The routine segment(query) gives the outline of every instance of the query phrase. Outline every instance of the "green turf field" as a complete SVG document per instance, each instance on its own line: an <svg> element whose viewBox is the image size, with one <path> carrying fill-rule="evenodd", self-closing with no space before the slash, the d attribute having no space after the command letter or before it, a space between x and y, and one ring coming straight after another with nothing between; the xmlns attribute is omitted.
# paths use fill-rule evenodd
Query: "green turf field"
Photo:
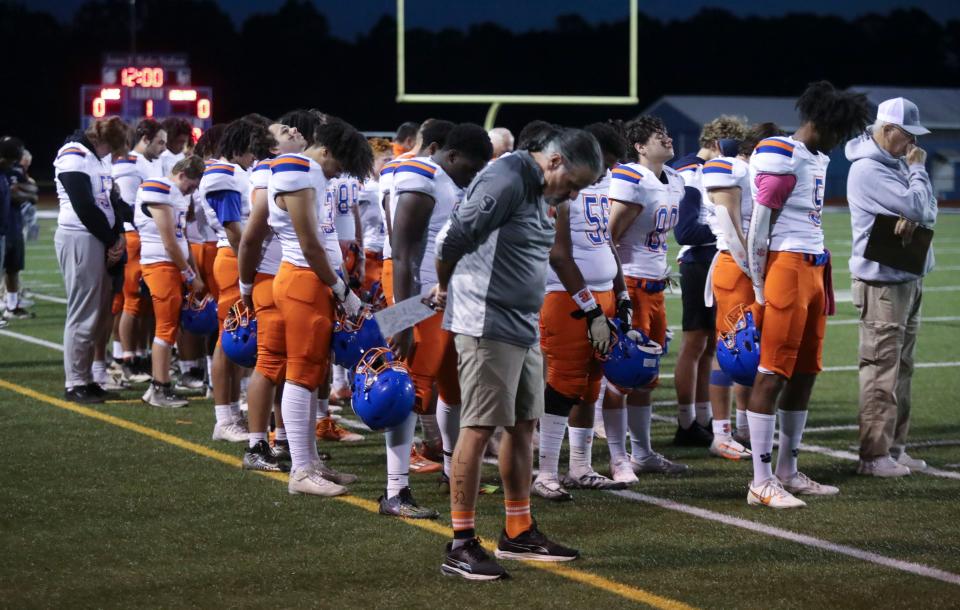
<svg viewBox="0 0 960 610"><path fill-rule="evenodd" d="M70 411L62 401L62 373L63 289L52 244L55 221L45 220L40 241L29 244L25 284L38 295L36 319L11 323L0 335L0 402L6 440L0 466L0 607L421 607L619 607L642 603L662 607L747 608L848 607L956 607L960 598L960 350L960 216L942 215L937 227L937 270L928 277L915 377L911 455L925 459L936 471L891 481L858 478L854 473L857 378L856 367L857 328L848 292L849 221L845 213L824 216L828 242L837 260L838 315L828 325L823 373L814 392L801 468L815 479L842 487L839 497L810 500L805 510L781 512L747 507L745 498L751 465L708 457L705 450L672 448L673 425L661 420L654 424L654 448L693 467L682 478L646 477L629 493L575 492L575 502L558 506L534 497L534 516L552 538L581 548L583 559L557 568L507 563L514 580L478 585L442 577L439 571L450 512L433 475L411 477L418 501L441 510L441 521L425 528L370 512L385 480L382 437L371 432L359 445L330 447L336 468L362 475L351 496L335 500L288 495L283 481L239 470L242 446L210 441L214 417L210 401L194 401L189 408L172 412L144 407L133 390L126 402ZM495 541L502 523L502 496L483 496L477 511L481 537ZM667 379L655 398L660 416L672 415L673 385ZM596 442L594 461L600 471L608 469L605 443ZM680 300L668 298L670 325L680 322ZM671 373L679 342L674 343L662 371Z"/></svg>

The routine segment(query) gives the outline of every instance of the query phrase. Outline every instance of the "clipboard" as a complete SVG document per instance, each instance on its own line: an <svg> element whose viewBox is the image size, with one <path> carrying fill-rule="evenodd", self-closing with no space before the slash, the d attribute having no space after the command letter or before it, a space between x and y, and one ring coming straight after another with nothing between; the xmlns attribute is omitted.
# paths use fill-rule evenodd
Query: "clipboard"
<svg viewBox="0 0 960 610"><path fill-rule="evenodd" d="M900 237L895 234L895 228L900 217L891 215L877 214L864 251L864 258L895 269L921 276L925 270L927 258L934 234L933 230L919 225L915 230L910 243L904 246Z"/></svg>

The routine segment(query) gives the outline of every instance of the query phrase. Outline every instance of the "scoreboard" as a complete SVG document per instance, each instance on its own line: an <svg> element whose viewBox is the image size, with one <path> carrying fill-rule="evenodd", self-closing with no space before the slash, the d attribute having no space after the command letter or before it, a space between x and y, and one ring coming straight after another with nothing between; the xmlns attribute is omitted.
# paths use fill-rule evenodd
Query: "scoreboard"
<svg viewBox="0 0 960 610"><path fill-rule="evenodd" d="M81 127L85 129L95 120L107 116L119 116L127 122L134 123L143 118L155 118L161 120L172 116L183 117L193 125L193 136L195 141L212 123L212 88L204 86L195 86L192 82L187 56L183 54L106 54L103 59L100 84L82 85L80 93L80 107Z"/></svg>

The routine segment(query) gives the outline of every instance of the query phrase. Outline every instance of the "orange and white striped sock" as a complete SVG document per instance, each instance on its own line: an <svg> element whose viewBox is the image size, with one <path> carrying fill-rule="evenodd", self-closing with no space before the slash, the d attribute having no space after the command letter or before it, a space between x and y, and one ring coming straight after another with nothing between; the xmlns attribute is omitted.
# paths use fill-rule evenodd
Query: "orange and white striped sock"
<svg viewBox="0 0 960 610"><path fill-rule="evenodd" d="M476 537L475 528L475 511L451 511L451 519L454 536L452 548L457 548L472 539Z"/></svg>
<svg viewBox="0 0 960 610"><path fill-rule="evenodd" d="M530 506L530 500L529 497L522 500L515 500L505 499L506 523L506 532L508 537L514 538L528 529L532 526L532 520Z"/></svg>

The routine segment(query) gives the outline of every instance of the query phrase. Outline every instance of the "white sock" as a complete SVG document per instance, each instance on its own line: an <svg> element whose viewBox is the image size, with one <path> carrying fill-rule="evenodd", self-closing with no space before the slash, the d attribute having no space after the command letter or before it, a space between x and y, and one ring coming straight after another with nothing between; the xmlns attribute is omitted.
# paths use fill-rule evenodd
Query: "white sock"
<svg viewBox="0 0 960 610"><path fill-rule="evenodd" d="M11 311L17 308L19 303L19 293L15 291L13 292L7 291L5 300L6 304L6 309Z"/></svg>
<svg viewBox="0 0 960 610"><path fill-rule="evenodd" d="M697 423L704 427L708 426L712 417L712 411L711 404L708 400L707 402L699 402L695 403L695 410L696 414L695 418Z"/></svg>
<svg viewBox="0 0 960 610"><path fill-rule="evenodd" d="M329 398L319 399L314 392L313 397L316 404L316 420L321 420L327 418L329 415Z"/></svg>
<svg viewBox="0 0 960 610"><path fill-rule="evenodd" d="M145 359L147 356L147 351L144 349L136 349L135 352L136 358L141 359Z"/></svg>
<svg viewBox="0 0 960 610"><path fill-rule="evenodd" d="M545 478L557 479L560 453L566 429L567 417L546 413L540 417L539 452L539 478Z"/></svg>
<svg viewBox="0 0 960 610"><path fill-rule="evenodd" d="M207 355L206 360L206 371L207 375L208 385L211 389L213 386L212 363L212 357Z"/></svg>
<svg viewBox="0 0 960 610"><path fill-rule="evenodd" d="M101 384L107 382L106 367L106 362L104 361L96 360L92 362L91 370L94 382Z"/></svg>
<svg viewBox="0 0 960 610"><path fill-rule="evenodd" d="M249 375L243 375L240 380L240 389L242 396L246 396L249 383L250 377Z"/></svg>
<svg viewBox="0 0 960 610"><path fill-rule="evenodd" d="M135 353L132 351L124 351L123 350L122 355L123 360L129 361L133 361L135 358Z"/></svg>
<svg viewBox="0 0 960 610"><path fill-rule="evenodd" d="M241 419L243 415L240 405L239 401L235 402L230 402L230 407L235 422Z"/></svg>
<svg viewBox="0 0 960 610"><path fill-rule="evenodd" d="M731 432L730 421L729 419L714 419L712 425L712 430L715 436L730 436Z"/></svg>
<svg viewBox="0 0 960 610"><path fill-rule="evenodd" d="M431 414L428 413L419 415L422 431L424 436L424 440L428 445L435 446L442 443L442 434L438 422L438 418L435 413Z"/></svg>
<svg viewBox="0 0 960 610"><path fill-rule="evenodd" d="M266 432L250 432L248 436L248 446L251 448L255 446L260 440L266 441L268 436Z"/></svg>
<svg viewBox="0 0 960 610"><path fill-rule="evenodd" d="M417 419L416 414L411 412L407 419L396 426L386 430L384 435L385 439L387 458L387 478L386 495L388 499L397 495L401 490L409 485L410 446L413 441Z"/></svg>
<svg viewBox="0 0 960 610"><path fill-rule="evenodd" d="M570 449L568 470L572 476L577 476L592 470L592 458L593 428L582 428L569 426L569 437Z"/></svg>
<svg viewBox="0 0 960 610"><path fill-rule="evenodd" d="M292 471L308 466L317 460L316 449L311 447L308 436L315 439L315 427L311 416L310 399L312 392L298 385L285 381L282 398L282 410L287 431L292 463Z"/></svg>
<svg viewBox="0 0 960 610"><path fill-rule="evenodd" d="M744 433L749 433L749 426L747 414L747 410L736 410L736 429Z"/></svg>
<svg viewBox="0 0 960 610"><path fill-rule="evenodd" d="M229 404L225 405L216 405L215 408L216 421L218 425L227 425L236 421L236 420L233 414L232 406Z"/></svg>
<svg viewBox="0 0 960 610"><path fill-rule="evenodd" d="M612 463L627 457L625 446L626 440L627 416L625 409L622 408L618 409L603 409L602 416L607 437L607 441Z"/></svg>
<svg viewBox="0 0 960 610"><path fill-rule="evenodd" d="M650 428L652 416L652 405L640 406L636 406L627 404L626 408L628 428L630 433L631 443L631 453L634 460L639 460L644 458L652 453L650 437Z"/></svg>
<svg viewBox="0 0 960 610"><path fill-rule="evenodd" d="M678 405L678 423L680 427L685 429L690 427L696 420L695 404L687 404L685 405Z"/></svg>
<svg viewBox="0 0 960 610"><path fill-rule="evenodd" d="M779 446L776 473L781 480L786 480L797 473L797 459L799 448L807 417L808 411L792 411L778 410L780 421Z"/></svg>
<svg viewBox="0 0 960 610"><path fill-rule="evenodd" d="M748 410L747 415L749 424L754 474L753 484L757 485L773 477L772 466L772 453L776 416L757 413Z"/></svg>
<svg viewBox="0 0 960 610"><path fill-rule="evenodd" d="M181 374L187 374L194 368L198 367L198 361L194 360L180 360L179 363Z"/></svg>
<svg viewBox="0 0 960 610"><path fill-rule="evenodd" d="M335 389L339 389L347 387L347 371L345 368L338 365L333 365L333 376L332 387Z"/></svg>
<svg viewBox="0 0 960 610"><path fill-rule="evenodd" d="M451 471L450 469L453 451L459 436L461 406L448 404L438 397L437 408L437 419L440 430L442 440L443 462L444 473L449 477Z"/></svg>
<svg viewBox="0 0 960 610"><path fill-rule="evenodd" d="M119 361L123 359L124 355L121 341L112 341L112 353L114 361Z"/></svg>
<svg viewBox="0 0 960 610"><path fill-rule="evenodd" d="M286 429L285 427L277 427L275 430L275 441L284 441L288 440Z"/></svg>

